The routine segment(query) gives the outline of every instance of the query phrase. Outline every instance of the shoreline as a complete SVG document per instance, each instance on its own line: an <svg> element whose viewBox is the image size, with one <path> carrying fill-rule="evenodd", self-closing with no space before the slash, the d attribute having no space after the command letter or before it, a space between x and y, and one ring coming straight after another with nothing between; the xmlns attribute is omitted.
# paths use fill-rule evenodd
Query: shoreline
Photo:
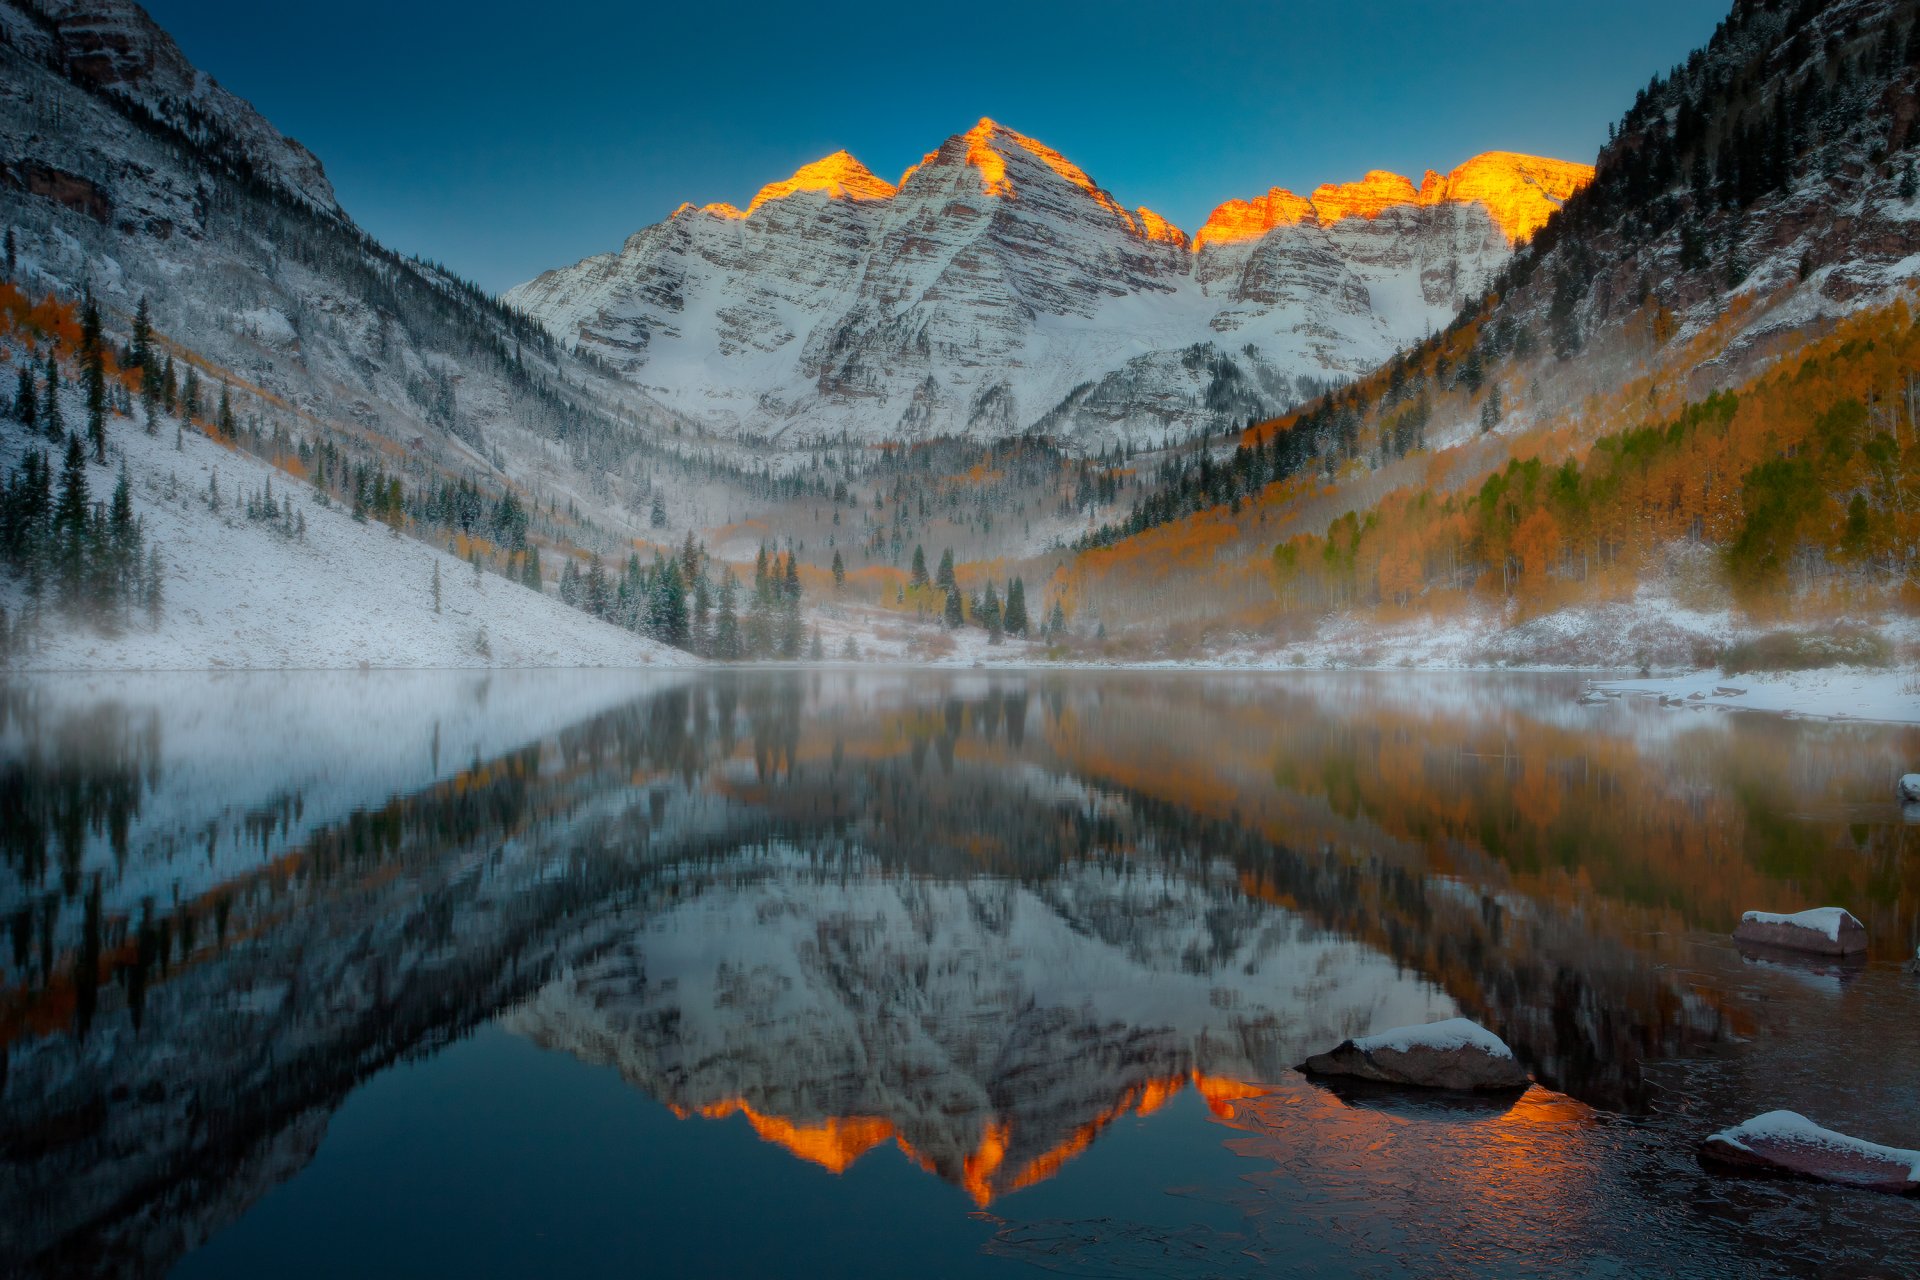
<svg viewBox="0 0 1920 1280"><path fill-rule="evenodd" d="M1067 672L1273 676L1364 674L1423 676L1541 676L1584 677L1589 705L1626 697L1654 698L1678 710L1730 710L1842 722L1920 725L1920 672L1892 668L1832 667L1729 675L1711 667L1654 676L1633 675L1616 668L1547 665L1311 664L1203 659L1144 661L1048 660L1010 654L1003 662L972 654L946 660L892 661L825 659L820 661L717 663L688 655L683 663L409 666L17 667L0 670L0 678L97 677L196 674L214 676L341 673L348 674L462 672L647 672L682 675L705 671L803 671L1040 673Z"/></svg>

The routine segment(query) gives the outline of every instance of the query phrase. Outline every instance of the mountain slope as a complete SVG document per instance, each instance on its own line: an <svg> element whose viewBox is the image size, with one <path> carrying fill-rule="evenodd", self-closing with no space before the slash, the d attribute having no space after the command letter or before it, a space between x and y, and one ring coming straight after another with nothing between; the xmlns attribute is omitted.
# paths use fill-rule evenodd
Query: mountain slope
<svg viewBox="0 0 1920 1280"><path fill-rule="evenodd" d="M842 151L763 188L746 207L685 205L622 247L515 287L504 300L545 324L566 346L596 354L635 385L725 434L789 441L849 433L866 440L956 435L988 439L1037 428L1085 442L1158 441L1232 423L1292 403L1326 380L1358 374L1451 316L1589 173L1584 166L1493 152L1421 183L1382 173L1302 199L1276 189L1256 202L1229 202L1192 239L1149 209L1130 211L1056 150L988 119L942 143L892 185Z"/></svg>
<svg viewBox="0 0 1920 1280"><path fill-rule="evenodd" d="M1218 625L1230 607L1251 644L1310 643L1312 652L1350 656L1396 646L1453 663L1501 658L1600 665L1697 664L1770 626L1842 619L1882 632L1876 653L1910 640L1920 533L1912 518L1919 465L1911 306L1920 276L1916 6L1891 0L1741 2L1706 47L1643 90L1599 158L1593 183L1571 197L1448 328L1348 386L1248 432L1232 453L1164 469L1127 518L1095 533L1054 584L1088 606Z"/></svg>
<svg viewBox="0 0 1920 1280"><path fill-rule="evenodd" d="M140 315L151 320L154 368L113 382L111 437L129 463L137 507L157 523L149 534L179 545L169 567L179 603L193 597L205 621L189 640L183 610L145 643L128 634L105 643L44 613L35 663L175 665L209 655L244 664L488 662L476 641L483 616L454 638L444 615L417 619L418 576L440 558L453 581L471 574L445 551L523 581L540 546L554 568L592 552L624 561L665 508L669 476L682 528L696 523L695 501L722 501L741 487L724 459L701 457L696 488L690 449L671 440L682 421L553 346L544 333L439 268L390 252L359 230L339 205L317 159L187 62L173 42L131 0L0 0L0 223L8 232L6 274L25 295L97 302L111 354L125 365ZM288 548L227 529L237 517L175 499L205 485L216 463L228 484L258 493L268 478L306 499L305 481L355 507L376 488L391 499L381 520L434 545L394 544L378 526L349 525L317 510L308 548ZM524 663L631 661L659 649L541 602L497 591L486 607L508 610L491 635L538 617L491 660ZM79 380L74 338L10 314L7 357L40 371L57 350L64 379ZM175 372L199 381L197 408L182 407L191 459L168 458L137 435L149 421L173 441ZM354 639L301 624L323 599L345 621ZM245 600L256 615L243 644L218 615ZM222 465L202 457L203 435L254 454ZM137 404L164 369L171 383L165 407ZM507 532L473 517L488 510L518 513ZM86 410L72 398L65 419L78 428ZM111 469L92 483L101 497L112 487ZM148 506L160 489L177 510ZM404 607L379 621L380 602Z"/></svg>

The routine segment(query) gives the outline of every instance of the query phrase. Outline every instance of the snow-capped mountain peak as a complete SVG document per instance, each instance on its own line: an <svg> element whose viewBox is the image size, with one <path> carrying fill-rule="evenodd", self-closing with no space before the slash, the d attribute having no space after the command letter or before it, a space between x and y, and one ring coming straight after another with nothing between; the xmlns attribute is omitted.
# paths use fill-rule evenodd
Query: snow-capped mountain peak
<svg viewBox="0 0 1920 1280"><path fill-rule="evenodd" d="M507 302L716 432L777 440L848 434L872 440L954 435L989 438L1036 430L1093 443L1118 437L1149 442L1278 410L1321 383L1363 371L1446 321L1592 171L1585 166L1495 151L1415 183L1382 170L1299 197L1276 187L1253 201L1227 201L1193 238L1154 211L1128 207L1060 151L987 117L949 138L890 185L842 150L762 188L747 207L685 205L620 249L543 275L508 292Z"/></svg>

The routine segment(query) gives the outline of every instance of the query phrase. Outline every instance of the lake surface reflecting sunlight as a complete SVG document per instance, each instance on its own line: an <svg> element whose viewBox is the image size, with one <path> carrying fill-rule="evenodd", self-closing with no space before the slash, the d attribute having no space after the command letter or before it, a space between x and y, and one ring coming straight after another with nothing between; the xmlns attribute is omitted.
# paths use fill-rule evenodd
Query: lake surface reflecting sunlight
<svg viewBox="0 0 1920 1280"><path fill-rule="evenodd" d="M1920 1273L1920 1200L1705 1173L1693 1153L1705 1133L1778 1106L1892 1146L1920 1146L1920 979L1902 969L1920 937L1920 829L1893 799L1893 778L1920 765L1920 729L1611 702L1584 706L1572 676L821 671L352 673L43 678L0 686L0 1274L241 1276L972 1275L1044 1270L1083 1276L1893 1276ZM1463 1013L1503 1035L1540 1083L1517 1100L1325 1088L1293 1068L1347 1036ZM1868 926L1870 957L1846 964L1743 953L1727 937L1743 909L1846 905Z"/></svg>

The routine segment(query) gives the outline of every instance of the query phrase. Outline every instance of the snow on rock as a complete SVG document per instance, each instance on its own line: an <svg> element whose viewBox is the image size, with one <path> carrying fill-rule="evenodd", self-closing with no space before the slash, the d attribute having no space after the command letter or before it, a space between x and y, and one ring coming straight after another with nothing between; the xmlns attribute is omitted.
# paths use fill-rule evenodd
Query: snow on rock
<svg viewBox="0 0 1920 1280"><path fill-rule="evenodd" d="M1920 773L1909 773L1901 777L1898 783L1898 795L1904 802L1920 801Z"/></svg>
<svg viewBox="0 0 1920 1280"><path fill-rule="evenodd" d="M1463 1017L1433 1023L1400 1027L1358 1039L1347 1040L1333 1050L1307 1059L1299 1068L1307 1074L1350 1077L1377 1082L1449 1089L1524 1089L1531 1081L1507 1044L1487 1029Z"/></svg>
<svg viewBox="0 0 1920 1280"><path fill-rule="evenodd" d="M465 561L370 521L357 521L337 505L319 506L309 489L267 464L189 430L177 439L171 425L152 437L124 418L110 432L128 467L135 511L164 565L164 610L157 628L140 616L115 635L72 624L49 610L29 651L14 660L17 669L53 670L260 668L623 666L687 664L696 661L494 574L477 575ZM276 507L286 499L305 522L305 536L285 534L279 522L248 520L244 499L264 496L270 484ZM96 496L112 492L114 471L90 466L89 483ZM0 589L12 617L22 616L23 587L13 582ZM22 445L13 437L0 446L0 461L12 467ZM436 612L432 578L438 565L442 603ZM220 508L209 501L217 473Z"/></svg>
<svg viewBox="0 0 1920 1280"><path fill-rule="evenodd" d="M1701 1156L1708 1162L1739 1171L1784 1173L1858 1188L1906 1194L1920 1189L1920 1151L1887 1147L1823 1128L1797 1112L1776 1109L1708 1137L1701 1145Z"/></svg>
<svg viewBox="0 0 1920 1280"><path fill-rule="evenodd" d="M1387 1048L1404 1053L1419 1048L1441 1051L1470 1048L1498 1057L1513 1058L1512 1050L1499 1037L1469 1019L1453 1018L1433 1023L1398 1028L1353 1040L1354 1047L1366 1052Z"/></svg>
<svg viewBox="0 0 1920 1280"><path fill-rule="evenodd" d="M1847 910L1837 907L1824 907L1786 915L1748 910L1733 935L1736 941L1830 955L1843 955L1866 951L1867 941L1864 925Z"/></svg>
<svg viewBox="0 0 1920 1280"><path fill-rule="evenodd" d="M1256 202L1229 201L1193 240L1149 211L1129 211L1059 152L986 118L931 152L891 186L842 151L762 189L744 212L731 204L683 205L663 222L636 232L620 250L548 272L508 292L505 301L542 322L566 345L591 352L644 388L724 434L848 431L863 440L953 434L995 438L1035 427L1077 439L1161 439L1287 407L1326 380L1354 376L1450 320L1511 255L1514 234L1531 229L1592 173L1587 166L1493 152L1416 187L1406 178L1380 173L1301 198L1277 190Z"/></svg>

